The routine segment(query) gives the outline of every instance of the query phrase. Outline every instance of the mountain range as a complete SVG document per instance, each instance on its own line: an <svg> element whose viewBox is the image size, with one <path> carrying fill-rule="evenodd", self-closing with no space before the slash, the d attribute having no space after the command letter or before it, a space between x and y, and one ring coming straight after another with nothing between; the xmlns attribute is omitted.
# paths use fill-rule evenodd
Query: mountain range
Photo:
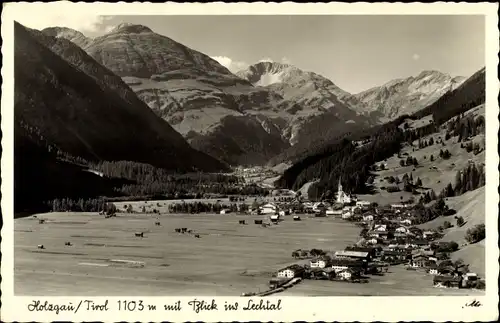
<svg viewBox="0 0 500 323"><path fill-rule="evenodd" d="M81 138L80 130L85 132L87 128L82 127L75 132L58 130L49 141L86 159L92 156L103 159L124 158L150 162L153 154L148 146L156 140L150 140L148 136L169 138L165 144L176 146L179 150L174 153L187 156L177 160L180 165L174 165L173 158L164 158L170 162L155 160L151 163L164 167L204 169L207 164L209 169L223 168L224 163L235 165L263 164L271 158L292 148L307 147L315 142L326 141L350 132L380 124L404 114L410 114L431 104L444 94L456 89L466 78L455 77L436 71L425 71L418 75L392 81L357 94L351 94L337 86L330 80L316 73L302 70L292 65L273 62L260 62L234 74L209 56L189 48L165 36L156 33L146 26L124 23L100 37L90 38L75 30L62 27L51 27L40 31L27 29L30 37L73 67L72 73L86 76L109 97L114 97L118 102L125 101L127 106L141 107L144 125L139 121L130 126L127 135L142 133L131 140L141 140L140 148L128 156L119 145L108 150L104 139L101 150L97 149L103 136L112 139L122 138L123 133L109 130L122 122L111 108L101 115L90 113L86 122L101 125L84 135L95 135L89 144L88 139L71 141L72 136ZM205 156L207 163L197 164L192 156ZM33 111L19 110L21 119ZM35 127L44 127L41 122L35 123ZM169 123L162 123L154 114ZM149 107L154 113L143 112ZM179 162L187 158L191 163ZM64 145L65 139L72 144ZM21 87L18 95L23 96Z"/></svg>
<svg viewBox="0 0 500 323"><path fill-rule="evenodd" d="M115 161L124 160L145 163L176 172L188 172L193 171L216 172L228 170L228 166L216 159L192 148L183 137L166 122L156 115L117 75L98 63L77 45L63 38L52 37L15 23L14 34L14 79L15 191L16 198L43 197L48 198L61 193L72 195L71 188L77 196L81 196L79 187L84 187L86 183L94 187L95 194L108 184L80 172L76 164L65 162L71 160L96 162L106 160Z"/></svg>
<svg viewBox="0 0 500 323"><path fill-rule="evenodd" d="M121 78L129 88L159 116L165 120L195 148L229 164L261 164L293 146L307 147L310 143L338 136L356 129L375 125L430 104L442 94L458 85L462 78L454 78L432 70L429 76L423 75L389 83L358 94L351 94L338 87L330 80L316 73L304 71L294 66L273 62L261 62L235 74L207 55L189 48L165 36L156 33L146 26L125 23L117 26L107 34L93 39L86 37L81 33L67 28L56 27L44 29L42 33L60 39L67 39L80 47L97 62Z"/></svg>

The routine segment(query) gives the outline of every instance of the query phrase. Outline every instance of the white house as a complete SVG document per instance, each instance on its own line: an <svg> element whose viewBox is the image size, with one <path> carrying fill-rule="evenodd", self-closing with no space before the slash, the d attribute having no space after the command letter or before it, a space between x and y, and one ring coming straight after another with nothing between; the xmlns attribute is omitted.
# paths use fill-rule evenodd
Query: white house
<svg viewBox="0 0 500 323"><path fill-rule="evenodd" d="M386 232L387 230L387 226L384 224L378 224L377 226L376 224L373 230L379 232Z"/></svg>
<svg viewBox="0 0 500 323"><path fill-rule="evenodd" d="M429 237L431 237L435 235L435 232L431 231L424 231L423 234L423 238L426 239Z"/></svg>
<svg viewBox="0 0 500 323"><path fill-rule="evenodd" d="M403 226L396 228L396 230L394 231L401 233L408 234L409 232L408 228L407 228Z"/></svg>
<svg viewBox="0 0 500 323"><path fill-rule="evenodd" d="M369 214L368 215L364 215L363 218L364 221L373 221L374 218L373 215Z"/></svg>
<svg viewBox="0 0 500 323"><path fill-rule="evenodd" d="M405 220L401 220L400 223L404 225L411 225L412 223L413 222L409 219L403 219Z"/></svg>
<svg viewBox="0 0 500 323"><path fill-rule="evenodd" d="M344 213L342 215L342 219L349 219L351 217L351 213L349 212Z"/></svg>
<svg viewBox="0 0 500 323"><path fill-rule="evenodd" d="M339 277L345 280L350 280L352 278L353 272L353 271L349 269L346 269L337 274Z"/></svg>
<svg viewBox="0 0 500 323"><path fill-rule="evenodd" d="M304 272L304 268L301 267L297 265L292 265L290 266L285 268L278 271L277 276L279 278L293 278L299 276Z"/></svg>
<svg viewBox="0 0 500 323"><path fill-rule="evenodd" d="M370 202L366 201L357 201L356 204L357 207L365 208L370 206L371 204Z"/></svg>
<svg viewBox="0 0 500 323"><path fill-rule="evenodd" d="M336 272L336 273L344 271L349 268L346 264L344 264L338 263L340 264L335 264L330 267Z"/></svg>
<svg viewBox="0 0 500 323"><path fill-rule="evenodd" d="M342 212L344 213L348 212L352 212L353 210L353 208L349 206L345 206L344 208L343 206Z"/></svg>
<svg viewBox="0 0 500 323"><path fill-rule="evenodd" d="M471 273L466 273L463 277L464 280L467 281L474 281L478 280L478 275L476 273L470 272Z"/></svg>
<svg viewBox="0 0 500 323"><path fill-rule="evenodd" d="M429 270L429 274L434 275L438 275L438 269L436 268L430 268Z"/></svg>
<svg viewBox="0 0 500 323"><path fill-rule="evenodd" d="M327 264L325 260L320 258L316 258L318 259L314 259L310 260L310 267L313 268L325 268Z"/></svg>
<svg viewBox="0 0 500 323"><path fill-rule="evenodd" d="M406 205L404 204L391 204L391 208L396 209L402 209L406 207Z"/></svg>
<svg viewBox="0 0 500 323"><path fill-rule="evenodd" d="M314 203L312 209L315 212L321 212L321 211L326 209L329 206L326 203L322 202L316 202L318 203Z"/></svg>
<svg viewBox="0 0 500 323"><path fill-rule="evenodd" d="M285 211L279 211L279 216L285 216Z"/></svg>
<svg viewBox="0 0 500 323"><path fill-rule="evenodd" d="M373 244L377 244L378 242L379 241L375 238L370 238L372 239L368 239L367 242L368 243Z"/></svg>
<svg viewBox="0 0 500 323"><path fill-rule="evenodd" d="M260 210L262 214L276 214L277 212L277 206L271 203L269 203L265 205L260 207Z"/></svg>
<svg viewBox="0 0 500 323"><path fill-rule="evenodd" d="M326 214L327 215L338 217L341 217L342 215L342 210L337 210L327 209Z"/></svg>

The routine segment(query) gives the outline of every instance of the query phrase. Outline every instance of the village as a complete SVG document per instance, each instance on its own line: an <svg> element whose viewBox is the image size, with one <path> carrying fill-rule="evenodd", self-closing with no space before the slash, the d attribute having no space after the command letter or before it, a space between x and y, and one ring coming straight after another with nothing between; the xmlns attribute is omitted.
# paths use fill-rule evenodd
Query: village
<svg viewBox="0 0 500 323"><path fill-rule="evenodd" d="M412 225L414 206L408 203L402 203L383 206L360 200L343 191L340 181L336 199L333 203L324 201L314 203L303 201L287 189L282 197L274 198L279 202L271 202L249 210L254 214L260 214L269 216L270 223L266 223L261 220L254 220L255 225L277 225L288 217L292 217L294 221L303 221L299 214L308 214L313 217L333 217L356 223L361 228L360 239L356 244L346 246L344 250L331 251L318 249L306 250L299 249L292 252L292 257L298 261L277 271L269 282L269 290L257 294L263 296L280 292L306 279L334 281L352 283L369 283L370 275L387 275L389 266L400 265L406 266L406 270L427 273L433 277L429 283L438 288L466 288L485 289L484 281L475 273L469 271L468 265L459 260L454 262L450 258L450 253L459 249L458 243L437 241L442 235L442 230L424 230ZM256 293L243 293L242 296L252 296ZM246 224L241 219L239 224Z"/></svg>

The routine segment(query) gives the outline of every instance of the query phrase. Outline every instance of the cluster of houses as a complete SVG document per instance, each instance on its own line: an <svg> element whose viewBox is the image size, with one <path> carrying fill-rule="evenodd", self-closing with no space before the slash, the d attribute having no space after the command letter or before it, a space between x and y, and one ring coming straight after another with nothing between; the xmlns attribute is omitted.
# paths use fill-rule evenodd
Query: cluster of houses
<svg viewBox="0 0 500 323"><path fill-rule="evenodd" d="M342 208L333 209L328 203L323 202L311 204L312 209L316 212L358 222L363 228L361 233L362 239L355 245L349 246L344 250L311 258L309 263L301 266L296 264L282 269L277 272L277 278L290 279L296 277L311 279L323 279L349 281L357 281L365 275L370 274L380 274L391 265L405 264L408 270L424 271L433 276L433 285L437 287L466 288L477 287L479 279L477 274L469 272L467 265L454 263L449 259L449 252L455 251L446 249L448 242L436 242L441 236L439 232L432 230L423 230L412 225L412 219L411 206L403 203L395 204L385 207L379 207L365 201L355 201L348 195L343 193L339 184L338 202L350 201L342 204Z"/></svg>
<svg viewBox="0 0 500 323"><path fill-rule="evenodd" d="M469 273L467 265L455 264L449 260L442 259L441 255L427 248L411 248L371 246L359 246L355 245L346 247L347 249L310 258L307 264L294 264L278 270L275 276L279 279L288 280L299 277L305 279L321 279L352 282L367 282L365 275L376 274L382 274L391 265L406 264L408 269L417 270L423 270L433 276L433 285L437 287L466 288L476 287L479 277L474 273Z"/></svg>
<svg viewBox="0 0 500 323"><path fill-rule="evenodd" d="M276 277L284 279L291 279L297 277L308 279L321 279L356 282L360 281L363 275L369 272L369 262L371 258L371 252L355 250L346 250L336 252L331 255L327 254L310 259L308 264L304 265L293 264L277 271Z"/></svg>

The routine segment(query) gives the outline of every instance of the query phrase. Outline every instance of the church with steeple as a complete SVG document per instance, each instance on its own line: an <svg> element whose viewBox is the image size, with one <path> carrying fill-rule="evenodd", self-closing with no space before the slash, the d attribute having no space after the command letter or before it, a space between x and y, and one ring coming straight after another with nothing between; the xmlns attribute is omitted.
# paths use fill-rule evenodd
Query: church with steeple
<svg viewBox="0 0 500 323"><path fill-rule="evenodd" d="M343 191L343 188L340 180L339 178L338 186L336 202L340 204L348 204L352 202L352 200L351 196Z"/></svg>

